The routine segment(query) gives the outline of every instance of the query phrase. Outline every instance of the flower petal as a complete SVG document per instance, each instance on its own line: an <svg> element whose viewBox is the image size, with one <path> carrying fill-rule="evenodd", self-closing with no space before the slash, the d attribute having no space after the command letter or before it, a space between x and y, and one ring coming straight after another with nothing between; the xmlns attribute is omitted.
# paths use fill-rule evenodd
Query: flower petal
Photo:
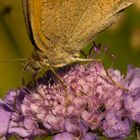
<svg viewBox="0 0 140 140"><path fill-rule="evenodd" d="M12 112L8 109L10 108L7 108L4 104L0 104L0 136L2 136L6 135L6 134L8 130L10 118L12 114Z"/></svg>

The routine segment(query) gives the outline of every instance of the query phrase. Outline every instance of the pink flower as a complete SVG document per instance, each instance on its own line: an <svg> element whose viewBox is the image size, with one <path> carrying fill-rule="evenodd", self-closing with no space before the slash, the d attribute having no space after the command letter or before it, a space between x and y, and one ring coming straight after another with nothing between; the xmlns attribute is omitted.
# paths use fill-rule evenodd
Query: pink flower
<svg viewBox="0 0 140 140"><path fill-rule="evenodd" d="M76 65L72 67L68 70L64 72L61 71L60 77L65 87L59 81L53 80L55 81L50 80L47 84L42 82L33 87L23 88L19 90L11 90L7 95L4 100L1 100L0 113L2 113L2 117L0 118L0 122L4 122L4 127L0 129L0 134L5 137L9 137L9 135L15 135L23 139L33 139L40 136L56 135L52 138L55 140L64 139L75 140L73 139L90 140L97 140L99 139L96 134L96 131L101 128L103 129L103 133L106 137L114 139L118 139L119 138L123 139L127 137L130 133L131 127L128 117L135 121L139 120L139 109L134 106L138 106L139 98L135 99L136 98L132 96L136 93L136 97L139 97L139 94L134 91L138 85L134 78L140 77L135 75L139 75L139 70L133 71L129 74L130 78L126 76L125 80L118 70L109 69L105 70L101 63L93 62L86 65ZM42 80L43 81L47 80L44 77ZM134 86L133 82L136 82L136 86ZM126 97L126 91L129 93ZM128 91L125 89L128 88Z"/></svg>

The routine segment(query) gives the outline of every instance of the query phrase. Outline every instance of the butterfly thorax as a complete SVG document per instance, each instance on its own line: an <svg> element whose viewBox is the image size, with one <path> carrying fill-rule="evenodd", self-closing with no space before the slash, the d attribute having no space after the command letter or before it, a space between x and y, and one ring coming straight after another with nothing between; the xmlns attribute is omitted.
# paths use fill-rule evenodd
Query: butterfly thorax
<svg viewBox="0 0 140 140"><path fill-rule="evenodd" d="M39 71L44 68L46 67L46 68L51 66L52 67L57 68L62 67L73 62L76 62L79 57L79 54L77 50L77 54L75 50L72 50L68 49L67 51L62 49L64 47L61 47L56 50L56 49L54 50L55 47L52 47L51 51L50 49L45 51L46 52L36 49L34 49L34 50L31 57L30 56L29 63L29 67L34 71Z"/></svg>

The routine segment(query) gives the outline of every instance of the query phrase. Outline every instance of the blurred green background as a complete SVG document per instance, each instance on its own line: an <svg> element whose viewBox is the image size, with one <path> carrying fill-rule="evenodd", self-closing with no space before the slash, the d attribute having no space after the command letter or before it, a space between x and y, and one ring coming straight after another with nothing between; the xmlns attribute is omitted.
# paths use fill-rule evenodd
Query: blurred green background
<svg viewBox="0 0 140 140"><path fill-rule="evenodd" d="M0 61L6 60L5 61L7 62L0 63L0 95L3 96L10 89L12 89L20 87L20 82L19 84L20 76L24 63L23 63L19 61L9 61L16 58L28 58L30 55L33 48L33 47L28 37L27 32L25 26L22 10L22 1L20 0L0 0ZM117 58L117 62L114 65L114 67L119 69L124 73L126 72L127 66L128 64L132 64L137 67L140 67L140 7L139 0L136 5L129 8L125 11L123 15L117 23L108 29L104 32L101 33L96 40L97 43L101 43L104 46L109 46L109 52L115 54ZM106 63L111 66L111 57L108 55L109 60Z"/></svg>

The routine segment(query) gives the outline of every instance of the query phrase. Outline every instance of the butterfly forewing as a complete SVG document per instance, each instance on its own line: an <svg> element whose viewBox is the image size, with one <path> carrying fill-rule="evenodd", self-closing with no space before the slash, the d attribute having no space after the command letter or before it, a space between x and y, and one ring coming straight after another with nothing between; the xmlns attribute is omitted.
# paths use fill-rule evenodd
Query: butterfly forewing
<svg viewBox="0 0 140 140"><path fill-rule="evenodd" d="M25 0L27 8L24 10L28 10L28 24L31 28L35 42L39 50L41 50L46 56L53 66L59 67L75 61L78 56L81 49L83 47L90 41L95 37L95 35L111 25L117 20L120 14L119 12L130 5L135 1L131 0Z"/></svg>
<svg viewBox="0 0 140 140"><path fill-rule="evenodd" d="M30 23L31 23L30 21L30 17L29 13L30 15L28 4L28 0L24 0L22 1L23 3L23 12L26 26L28 33L29 36L33 44L35 44L34 41L33 37Z"/></svg>
<svg viewBox="0 0 140 140"><path fill-rule="evenodd" d="M94 38L96 34L100 32L106 28L107 28L115 22L116 22L118 18L120 15L120 11L125 8L132 4L132 1L124 0L92 0L86 7L84 11L81 15L79 15L78 19L79 19L76 25L72 35L70 39L72 41L80 41L84 40L86 41L89 37L89 39L93 39Z"/></svg>

